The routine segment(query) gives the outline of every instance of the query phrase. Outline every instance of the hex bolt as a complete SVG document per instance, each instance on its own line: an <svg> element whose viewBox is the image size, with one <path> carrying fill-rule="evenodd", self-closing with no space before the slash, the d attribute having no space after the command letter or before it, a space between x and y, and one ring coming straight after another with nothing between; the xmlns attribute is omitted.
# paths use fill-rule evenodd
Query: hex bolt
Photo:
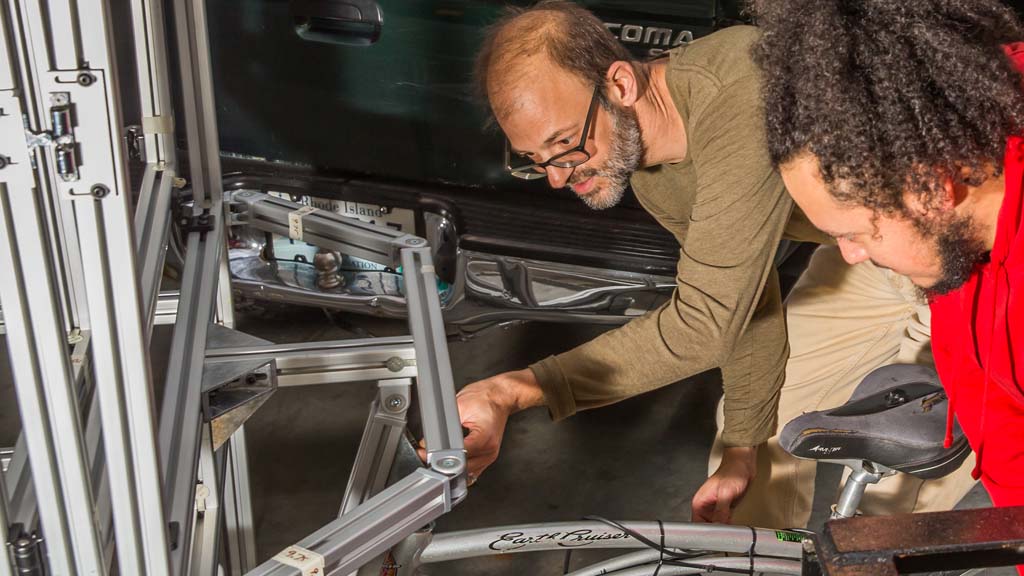
<svg viewBox="0 0 1024 576"><path fill-rule="evenodd" d="M416 246L420 245L424 243L424 240L420 238L412 238L407 240L407 244L412 246Z"/></svg>
<svg viewBox="0 0 1024 576"><path fill-rule="evenodd" d="M439 460L435 463L435 467L436 467L442 470L454 470L458 468L461 463L458 459L451 457L446 457Z"/></svg>
<svg viewBox="0 0 1024 576"><path fill-rule="evenodd" d="M405 367L405 361L398 357L391 357L386 361L385 365L388 370L392 372L398 372L402 371Z"/></svg>
<svg viewBox="0 0 1024 576"><path fill-rule="evenodd" d="M91 86L96 80L95 76L85 72L83 72L77 75L77 83L82 86L85 87Z"/></svg>
<svg viewBox="0 0 1024 576"><path fill-rule="evenodd" d="M109 194L109 189L105 185L99 184L91 186L90 193L94 198L99 199L103 198Z"/></svg>
<svg viewBox="0 0 1024 576"><path fill-rule="evenodd" d="M401 396L396 394L390 396L385 399L385 404L386 408L390 411L395 412L402 410L405 406L405 399Z"/></svg>

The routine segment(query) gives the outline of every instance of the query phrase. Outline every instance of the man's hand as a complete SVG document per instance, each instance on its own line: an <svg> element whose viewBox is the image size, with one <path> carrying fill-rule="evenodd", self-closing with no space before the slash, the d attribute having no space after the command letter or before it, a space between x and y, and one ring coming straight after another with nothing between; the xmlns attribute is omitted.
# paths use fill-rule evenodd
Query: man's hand
<svg viewBox="0 0 1024 576"><path fill-rule="evenodd" d="M699 489L692 500L691 522L730 523L733 510L745 493L756 472L757 447L727 447L724 452L722 461L718 469Z"/></svg>
<svg viewBox="0 0 1024 576"><path fill-rule="evenodd" d="M508 417L512 414L530 407L544 404L543 392L532 371L527 369L500 374L465 386L456 396L461 424L470 433L463 439L468 458L468 479L471 484L497 458ZM426 460L426 451L421 442L419 450L421 459Z"/></svg>

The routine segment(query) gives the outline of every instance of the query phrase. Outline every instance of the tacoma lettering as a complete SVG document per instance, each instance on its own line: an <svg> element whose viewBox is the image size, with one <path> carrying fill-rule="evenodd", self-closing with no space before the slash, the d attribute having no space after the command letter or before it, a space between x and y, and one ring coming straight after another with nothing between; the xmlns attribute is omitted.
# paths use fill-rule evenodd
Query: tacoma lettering
<svg viewBox="0 0 1024 576"><path fill-rule="evenodd" d="M693 41L693 31L685 30L676 31L670 28L654 26L644 26L629 24L606 22L605 26L612 34L622 42L628 44L642 44L649 47L648 52L652 56L660 54L666 50Z"/></svg>

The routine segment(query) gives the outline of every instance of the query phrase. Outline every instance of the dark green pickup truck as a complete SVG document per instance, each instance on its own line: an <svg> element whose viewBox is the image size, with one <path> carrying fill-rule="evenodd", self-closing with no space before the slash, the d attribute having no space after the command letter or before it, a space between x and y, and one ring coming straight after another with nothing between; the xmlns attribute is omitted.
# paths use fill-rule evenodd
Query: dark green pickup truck
<svg viewBox="0 0 1024 576"><path fill-rule="evenodd" d="M228 188L271 191L367 220L413 231L428 238L435 249L447 322L470 325L521 319L620 323L657 305L671 291L679 245L630 198L614 210L591 212L567 190L552 190L543 182L525 182L504 175L502 135L484 129L485 112L472 94L471 69L483 28L497 17L505 2L457 0L215 0L208 3L220 135ZM237 295L390 316L403 315L400 280L395 271L343 256L340 287L318 282L312 247L242 233L232 241L231 266ZM582 2L604 21L609 31L639 56L651 55L744 20L743 0L596 0Z"/></svg>

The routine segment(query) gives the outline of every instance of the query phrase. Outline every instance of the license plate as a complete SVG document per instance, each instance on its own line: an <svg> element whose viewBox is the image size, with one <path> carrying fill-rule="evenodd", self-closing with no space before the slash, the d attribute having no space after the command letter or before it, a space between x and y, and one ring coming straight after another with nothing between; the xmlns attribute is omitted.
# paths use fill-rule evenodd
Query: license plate
<svg viewBox="0 0 1024 576"><path fill-rule="evenodd" d="M354 218L371 224L384 226L411 234L415 234L415 215L413 210L402 208L396 208L374 204L344 201L340 200L305 196L300 203L319 209L331 211L342 216ZM271 192L268 194L290 200L290 195L286 193Z"/></svg>

